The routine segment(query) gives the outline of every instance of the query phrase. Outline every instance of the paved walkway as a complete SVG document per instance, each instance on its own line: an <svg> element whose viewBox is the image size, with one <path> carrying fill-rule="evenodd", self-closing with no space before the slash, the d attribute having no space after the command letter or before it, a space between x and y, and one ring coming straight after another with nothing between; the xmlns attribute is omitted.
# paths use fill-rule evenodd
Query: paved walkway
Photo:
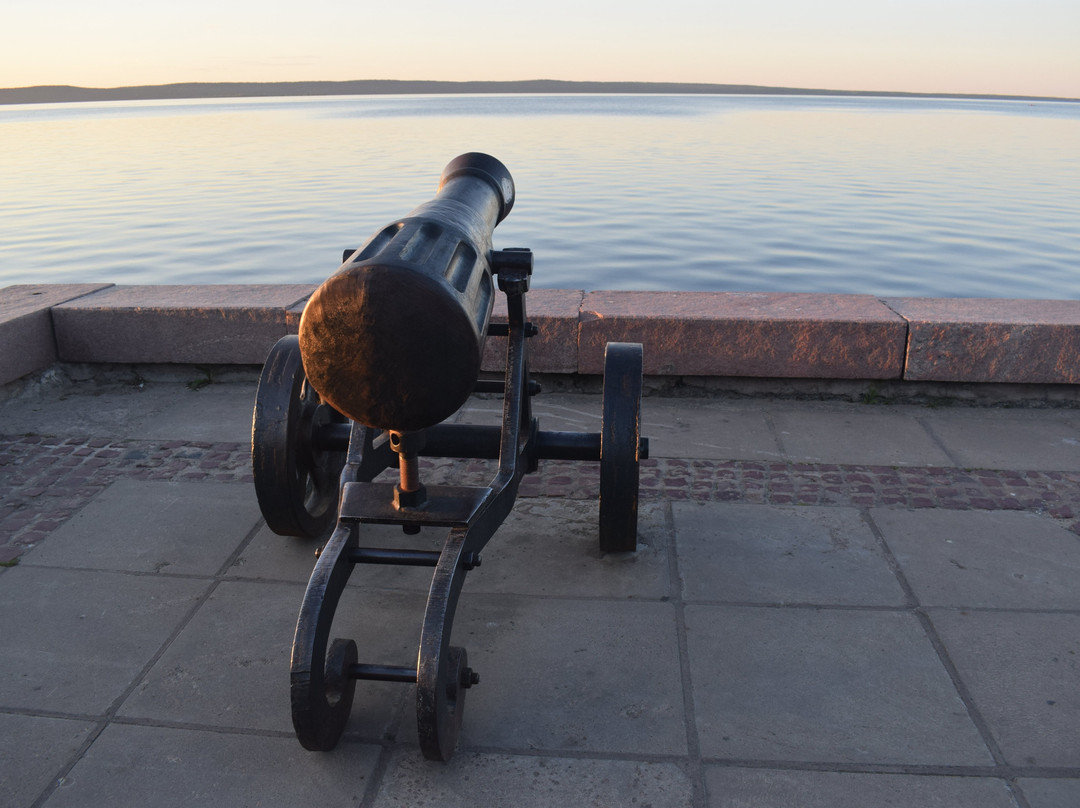
<svg viewBox="0 0 1080 808"><path fill-rule="evenodd" d="M0 613L0 805L9 806L559 806L918 806L1076 808L1080 795L1080 410L931 408L768 400L645 399L644 420L654 455L642 468L641 548L635 555L599 555L595 542L597 469L594 464L548 462L526 481L517 505L466 584L454 632L483 681L470 692L459 752L449 765L426 763L418 752L411 692L402 684L361 684L344 741L330 754L305 753L292 735L288 701L288 649L315 545L273 535L262 525L246 457L254 379L240 375L197 389L166 381L91 382L27 391L0 404ZM358 639L366 662L413 662L427 584L426 571L358 568L340 607L335 635ZM546 393L535 401L543 429L597 430L599 397ZM487 474L480 464L429 463L429 477ZM495 403L480 400L462 417L492 419Z"/></svg>

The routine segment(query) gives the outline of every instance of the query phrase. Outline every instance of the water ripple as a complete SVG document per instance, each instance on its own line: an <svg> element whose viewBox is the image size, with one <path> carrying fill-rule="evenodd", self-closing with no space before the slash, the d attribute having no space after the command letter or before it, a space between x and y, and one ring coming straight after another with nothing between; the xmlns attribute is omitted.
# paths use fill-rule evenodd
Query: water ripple
<svg viewBox="0 0 1080 808"><path fill-rule="evenodd" d="M890 295L1080 298L1080 157L1080 104L762 97L479 96L285 99L0 107L0 283L109 281L118 283L319 282L336 268L342 251L432 196L444 162L461 151L488 150L509 165L519 188L515 211L496 233L497 246L531 246L536 256L535 286L552 288L855 292Z"/></svg>

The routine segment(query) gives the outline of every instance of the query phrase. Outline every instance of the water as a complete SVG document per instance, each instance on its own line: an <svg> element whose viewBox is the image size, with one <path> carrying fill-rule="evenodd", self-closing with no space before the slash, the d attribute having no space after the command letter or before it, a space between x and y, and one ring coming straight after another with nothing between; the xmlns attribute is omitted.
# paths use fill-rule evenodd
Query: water
<svg viewBox="0 0 1080 808"><path fill-rule="evenodd" d="M487 151L505 162L517 181L518 204L495 234L496 247L528 246L536 253L535 288L842 292L879 295L1080 298L1080 103L747 96L612 96L404 96L130 102L0 107L0 283L318 283L337 268L343 248L359 246L372 232L432 197L442 166L461 151Z"/></svg>

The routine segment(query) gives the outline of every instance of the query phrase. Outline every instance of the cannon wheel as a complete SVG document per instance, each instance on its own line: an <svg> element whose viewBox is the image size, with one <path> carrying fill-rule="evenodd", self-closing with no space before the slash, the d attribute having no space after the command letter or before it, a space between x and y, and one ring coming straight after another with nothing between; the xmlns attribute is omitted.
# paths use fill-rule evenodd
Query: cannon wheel
<svg viewBox="0 0 1080 808"><path fill-rule="evenodd" d="M259 380L253 417L252 458L255 489L262 514L271 530L276 534L312 538L320 537L331 526L336 516L340 474L346 458L345 451L329 451L317 446L317 431L332 421L344 422L345 418L326 404L306 380L297 336L291 335L280 339L270 351Z"/></svg>
<svg viewBox="0 0 1080 808"><path fill-rule="evenodd" d="M641 435L640 413L642 390L642 344L610 343L606 347L602 410L600 471L599 544L601 551L635 551L637 546L637 522L639 491L639 450Z"/></svg>

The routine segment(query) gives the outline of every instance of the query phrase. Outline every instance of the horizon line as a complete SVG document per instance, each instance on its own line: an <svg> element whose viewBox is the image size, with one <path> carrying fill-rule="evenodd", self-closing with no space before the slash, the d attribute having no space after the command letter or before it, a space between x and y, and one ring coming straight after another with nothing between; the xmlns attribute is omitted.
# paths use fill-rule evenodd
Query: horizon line
<svg viewBox="0 0 1080 808"><path fill-rule="evenodd" d="M502 81L452 81L430 80L359 79L334 81L330 80L255 82L179 82L99 88L70 85L37 85L13 88L0 88L0 105L47 103L72 103L117 100L161 100L209 98L235 98L358 95L486 94L562 93L569 94L642 94L647 93L719 95L806 95L852 97L895 97L1075 102L1080 98L1009 94L905 91L847 90L695 82L579 81L544 79Z"/></svg>

